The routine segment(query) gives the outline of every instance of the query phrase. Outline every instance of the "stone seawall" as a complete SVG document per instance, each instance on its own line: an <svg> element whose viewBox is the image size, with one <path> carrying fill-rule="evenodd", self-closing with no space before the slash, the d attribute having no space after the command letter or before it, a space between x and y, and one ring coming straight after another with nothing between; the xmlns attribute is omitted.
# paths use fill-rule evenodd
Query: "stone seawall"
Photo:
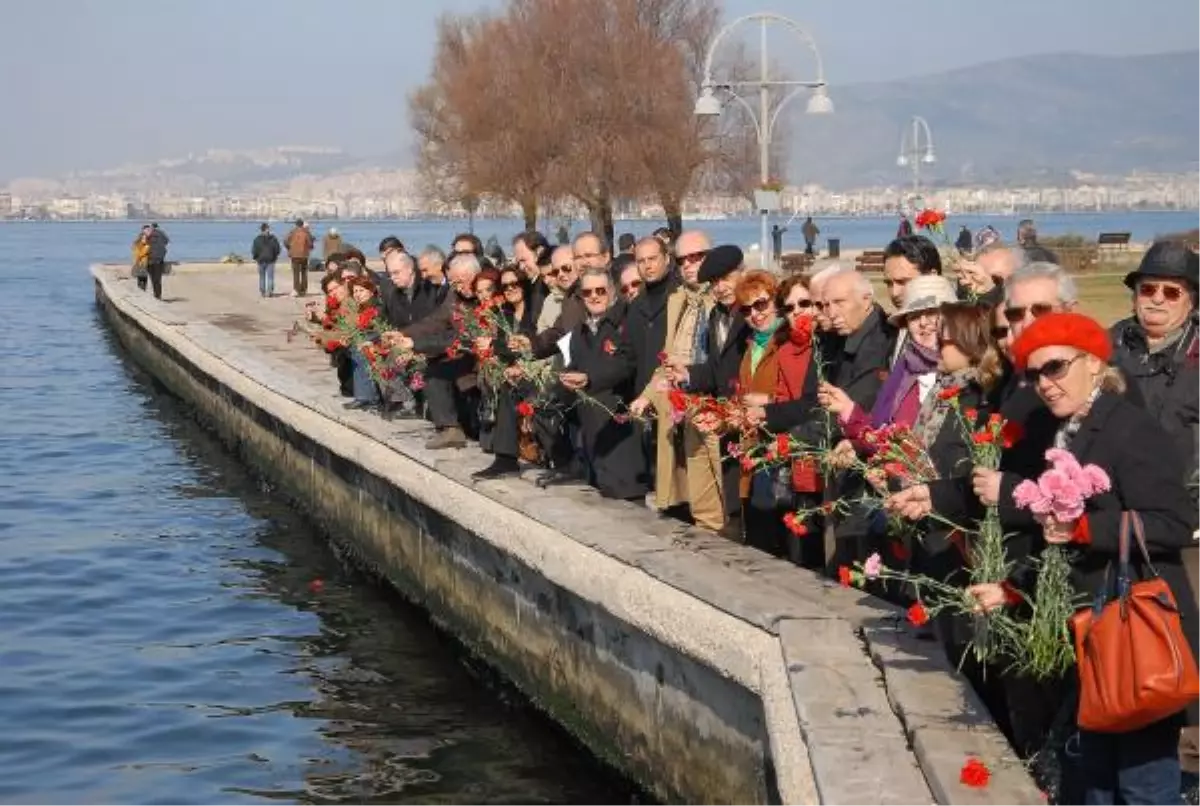
<svg viewBox="0 0 1200 806"><path fill-rule="evenodd" d="M435 621L500 671L597 754L665 800L719 802L1038 803L1038 795L967 684L950 669L934 643L915 640L891 607L748 549L656 516L641 507L602 500L582 487L541 491L521 479L473 485L468 474L485 462L475 449L436 454L423 451L424 423L390 425L364 414L344 411L330 391L331 378L310 344L285 345L282 326L295 311L240 304L238 286L255 280L231 269L189 267L172 278L167 304L139 292L118 267L93 267L98 302L106 320L133 358L194 410L248 465L324 526L332 538L428 612ZM994 777L988 789L965 789L957 775L968 754L989 764Z"/></svg>

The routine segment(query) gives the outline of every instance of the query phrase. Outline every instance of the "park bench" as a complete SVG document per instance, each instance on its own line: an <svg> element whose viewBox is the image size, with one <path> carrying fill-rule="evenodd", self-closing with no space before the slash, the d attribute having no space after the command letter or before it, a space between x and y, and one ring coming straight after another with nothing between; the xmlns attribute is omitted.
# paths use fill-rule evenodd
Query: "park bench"
<svg viewBox="0 0 1200 806"><path fill-rule="evenodd" d="M882 272L885 260L885 256L883 250L868 250L861 253L856 259L855 263L857 271L864 272Z"/></svg>
<svg viewBox="0 0 1200 806"><path fill-rule="evenodd" d="M1108 232L1106 233L1100 233L1097 241L1097 245L1102 248L1122 250L1128 250L1131 238L1131 233L1127 232Z"/></svg>
<svg viewBox="0 0 1200 806"><path fill-rule="evenodd" d="M781 263L782 273L787 276L807 271L813 264L816 256L800 252L786 253L781 257Z"/></svg>

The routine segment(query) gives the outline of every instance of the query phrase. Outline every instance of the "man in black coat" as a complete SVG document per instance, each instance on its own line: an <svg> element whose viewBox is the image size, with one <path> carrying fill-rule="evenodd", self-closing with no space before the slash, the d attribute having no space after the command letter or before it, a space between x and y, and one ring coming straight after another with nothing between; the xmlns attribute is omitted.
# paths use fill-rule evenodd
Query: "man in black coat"
<svg viewBox="0 0 1200 806"><path fill-rule="evenodd" d="M448 355L459 334L455 322L455 312L469 315L476 304L471 288L474 279L480 270L478 258L470 254L460 254L450 260L448 278L454 292L446 294L444 302L430 313L403 330L396 344L400 349L413 350L427 356L425 397L428 405L428 415L438 432L425 444L429 450L464 447L467 441L463 425L469 420L474 384L470 382L475 359L470 355Z"/></svg>
<svg viewBox="0 0 1200 806"><path fill-rule="evenodd" d="M650 237L639 240L635 248L635 258L643 284L641 292L630 305L626 320L625 332L629 357L634 363L634 383L636 388L644 389L659 365L659 353L663 351L666 341L666 311L668 298L679 282L670 272L670 262L666 246L659 238Z"/></svg>
<svg viewBox="0 0 1200 806"><path fill-rule="evenodd" d="M261 223L259 235L252 242L251 256L258 268L260 297L267 298L274 296L274 272L275 264L282 250L279 241L270 230L269 224Z"/></svg>
<svg viewBox="0 0 1200 806"><path fill-rule="evenodd" d="M822 304L831 324L831 336L818 342L820 355L814 354L813 361L819 361L826 382L841 389L863 410L870 411L889 372L897 332L874 300L873 288L868 278L856 270L844 270L831 275L822 288ZM846 515L835 527L839 555L846 560L864 556L857 546L868 534L870 524L867 512L857 509ZM809 421L810 400L803 396L796 400L777 404L766 412L768 429L774 424L780 427L800 420ZM859 473L843 472L835 482L835 498L859 498L866 482ZM840 437L840 429L835 418L830 418L827 428L828 444L835 444Z"/></svg>
<svg viewBox="0 0 1200 806"><path fill-rule="evenodd" d="M1153 245L1147 252L1137 271L1129 273L1124 282L1134 293L1134 316L1119 322L1112 327L1115 363L1138 384L1148 410L1179 445L1188 447L1188 476L1193 478L1197 472L1198 428L1198 409L1200 405L1200 341L1197 324L1198 256L1187 244L1177 241L1165 241Z"/></svg>
<svg viewBox="0 0 1200 806"><path fill-rule="evenodd" d="M588 311L585 320L571 331L569 345L570 363L559 379L568 393L584 393L572 410L580 426L584 456L589 470L589 480L605 497L641 501L650 487L650 478L644 459L638 430L624 409L636 394L631 363L623 353L622 330L627 307L617 299L616 289L606 268L586 269L580 279L580 294Z"/></svg>
<svg viewBox="0 0 1200 806"><path fill-rule="evenodd" d="M162 296L162 278L166 271L166 261L169 238L157 223L152 223L148 241L149 245L149 252L147 269L151 282L154 297L159 300Z"/></svg>

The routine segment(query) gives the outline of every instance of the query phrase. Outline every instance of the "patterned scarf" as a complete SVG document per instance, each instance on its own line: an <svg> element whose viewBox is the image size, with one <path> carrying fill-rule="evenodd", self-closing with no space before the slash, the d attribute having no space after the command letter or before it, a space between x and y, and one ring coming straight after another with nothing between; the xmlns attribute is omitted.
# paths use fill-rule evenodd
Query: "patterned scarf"
<svg viewBox="0 0 1200 806"><path fill-rule="evenodd" d="M913 431L927 451L931 448L940 432L948 415L952 408L948 400L943 400L941 395L944 391L953 387L964 388L978 380L977 368L969 367L949 373L938 373L934 387L923 402L913 427Z"/></svg>
<svg viewBox="0 0 1200 806"><path fill-rule="evenodd" d="M1065 450L1069 448L1071 442L1080 429L1084 420L1101 392L1100 386L1098 384L1090 394L1087 401L1081 409L1064 421L1056 432L1054 439L1054 446Z"/></svg>

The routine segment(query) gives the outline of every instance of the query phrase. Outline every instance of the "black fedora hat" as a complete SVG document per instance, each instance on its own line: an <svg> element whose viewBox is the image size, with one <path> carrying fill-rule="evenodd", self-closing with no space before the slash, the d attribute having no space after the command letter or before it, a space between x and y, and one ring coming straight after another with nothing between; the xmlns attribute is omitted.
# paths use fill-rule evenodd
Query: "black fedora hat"
<svg viewBox="0 0 1200 806"><path fill-rule="evenodd" d="M1152 277L1185 281L1194 293L1200 283L1200 257L1191 246L1180 240L1167 240L1153 243L1144 256L1137 270L1125 275L1124 284L1133 290L1141 277Z"/></svg>

